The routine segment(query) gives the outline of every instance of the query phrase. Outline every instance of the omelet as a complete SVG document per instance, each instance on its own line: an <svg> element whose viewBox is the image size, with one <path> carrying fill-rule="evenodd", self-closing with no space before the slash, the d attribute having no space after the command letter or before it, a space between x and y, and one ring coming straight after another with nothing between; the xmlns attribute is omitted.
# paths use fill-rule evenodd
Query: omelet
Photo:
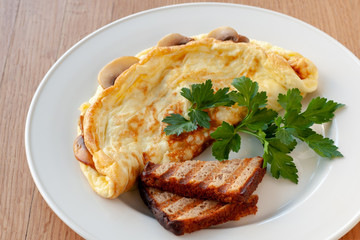
<svg viewBox="0 0 360 240"><path fill-rule="evenodd" d="M132 188L144 166L149 161L156 163L183 161L193 159L212 143L210 134L224 121L234 125L238 124L246 114L245 109L236 105L229 107L216 107L208 111L211 121L211 129L201 128L191 132L168 136L164 132L166 124L161 121L173 112L186 116L190 102L180 95L181 88L212 79L214 91L228 86L232 90L231 84L234 78L245 76L258 83L260 91L267 91L268 107L277 110L281 109L276 99L279 93L285 94L288 89L298 88L303 96L316 90L318 83L317 67L309 60L298 53L280 48L265 42L249 39L239 35L231 28L223 27L206 34L190 37L174 34L161 39L157 45L140 53L135 57L126 57L124 66L117 68L117 61L113 62L99 74L99 88L96 94L86 103L81 106L79 135L74 144L75 157L80 161L81 169L93 190L104 198L115 198ZM224 31L235 36L222 36ZM105 69L111 69L110 74Z"/></svg>

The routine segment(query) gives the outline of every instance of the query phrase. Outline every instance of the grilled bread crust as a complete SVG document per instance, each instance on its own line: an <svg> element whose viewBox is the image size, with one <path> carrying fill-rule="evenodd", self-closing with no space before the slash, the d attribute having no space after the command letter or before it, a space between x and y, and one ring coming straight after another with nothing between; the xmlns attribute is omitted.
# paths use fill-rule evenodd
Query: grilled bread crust
<svg viewBox="0 0 360 240"><path fill-rule="evenodd" d="M264 161L260 156L254 158L238 159L222 161L190 161L173 163L159 164L148 162L143 171L140 177L142 182L147 186L154 187L180 195L192 198L210 199L218 201L230 203L235 202L245 202L252 194L256 189L267 170L262 167Z"/></svg>
<svg viewBox="0 0 360 240"><path fill-rule="evenodd" d="M240 218L257 212L257 207L258 195L253 195L245 202L225 203L209 200L198 199L182 197L178 195L158 189L146 186L139 180L139 188L140 194L144 202L150 209L160 224L166 229L172 232L176 235L181 235L192 232L229 221L239 220Z"/></svg>

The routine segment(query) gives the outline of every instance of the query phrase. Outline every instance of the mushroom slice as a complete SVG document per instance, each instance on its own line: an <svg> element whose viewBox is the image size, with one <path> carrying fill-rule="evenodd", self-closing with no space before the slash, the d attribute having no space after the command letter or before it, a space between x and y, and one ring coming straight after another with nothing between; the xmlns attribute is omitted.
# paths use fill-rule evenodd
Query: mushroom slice
<svg viewBox="0 0 360 240"><path fill-rule="evenodd" d="M89 167L95 168L91 153L88 150L85 145L84 138L82 134L80 134L75 140L73 146L73 148L74 154L77 160L85 164L91 166Z"/></svg>
<svg viewBox="0 0 360 240"><path fill-rule="evenodd" d="M117 77L131 66L139 61L139 59L135 57L131 56L124 56L116 59L105 65L99 73L98 76L98 81L101 86L105 89L113 85Z"/></svg>
<svg viewBox="0 0 360 240"><path fill-rule="evenodd" d="M223 41L227 41L230 40L237 43L242 42L249 42L249 39L246 37L238 34L233 28L229 27L220 27L211 31L207 36L208 38L212 38Z"/></svg>
<svg viewBox="0 0 360 240"><path fill-rule="evenodd" d="M160 40L157 44L157 47L167 47L179 45L183 45L189 42L195 40L192 38L190 38L177 33L175 33L167 35Z"/></svg>

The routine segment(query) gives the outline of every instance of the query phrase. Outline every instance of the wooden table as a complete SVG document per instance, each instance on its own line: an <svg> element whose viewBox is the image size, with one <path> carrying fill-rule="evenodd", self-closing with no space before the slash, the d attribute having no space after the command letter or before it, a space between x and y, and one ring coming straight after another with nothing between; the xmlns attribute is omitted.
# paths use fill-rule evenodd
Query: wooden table
<svg viewBox="0 0 360 240"><path fill-rule="evenodd" d="M0 0L0 116L0 141L2 145L0 149L0 239L82 239L77 234L63 223L48 206L35 186L28 168L25 154L24 139L24 130L27 111L33 95L44 75L55 61L70 47L85 36L102 26L115 20L140 11L165 5L183 3L192 1L172 0L155 0L151 1L133 0L22 0ZM360 58L360 0L324 0L320 1L308 0L304 1L292 0L240 0L231 2L257 6L281 12L300 19L326 32L344 45ZM360 239L360 222L341 239Z"/></svg>

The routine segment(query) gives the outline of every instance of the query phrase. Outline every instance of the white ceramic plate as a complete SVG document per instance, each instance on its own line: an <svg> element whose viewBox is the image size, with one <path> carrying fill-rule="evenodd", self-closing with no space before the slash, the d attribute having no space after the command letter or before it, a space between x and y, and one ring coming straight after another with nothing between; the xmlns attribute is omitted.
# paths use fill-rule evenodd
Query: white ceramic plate
<svg viewBox="0 0 360 240"><path fill-rule="evenodd" d="M45 76L36 93L31 104L26 125L26 151L31 172L37 187L48 204L61 219L79 234L88 239L171 239L176 237L161 227L141 201L136 190L125 194L115 200L105 200L94 193L81 173L78 163L73 156L72 144L76 134L76 126L79 113L78 106L92 97L97 85L97 73L107 63L113 59L124 55L132 55L155 44L160 38L169 33L176 32L189 36L208 32L217 27L226 25L235 28L238 32L251 38L267 41L281 47L299 52L310 59L318 66L320 87L314 95L321 95L346 104L346 108L338 112L335 119L331 124L319 126L317 130L334 139L345 157L331 161L317 157L314 153L305 146L300 144L293 154L300 173L300 183L296 185L288 181L274 179L267 174L256 192L260 196L258 215L244 218L238 222L232 222L183 236L184 239L215 239L219 238L234 239L318 239L337 238L352 228L360 219L360 162L357 149L359 132L358 121L360 114L360 108L356 105L359 86L360 64L358 59L338 42L319 30L301 21L275 12L253 7L239 5L210 3L171 6L150 10L121 19L104 27L85 38L74 46L59 59ZM259 145L250 138L243 141L242 152L231 157L242 157L262 154ZM200 158L212 157L208 150Z"/></svg>

